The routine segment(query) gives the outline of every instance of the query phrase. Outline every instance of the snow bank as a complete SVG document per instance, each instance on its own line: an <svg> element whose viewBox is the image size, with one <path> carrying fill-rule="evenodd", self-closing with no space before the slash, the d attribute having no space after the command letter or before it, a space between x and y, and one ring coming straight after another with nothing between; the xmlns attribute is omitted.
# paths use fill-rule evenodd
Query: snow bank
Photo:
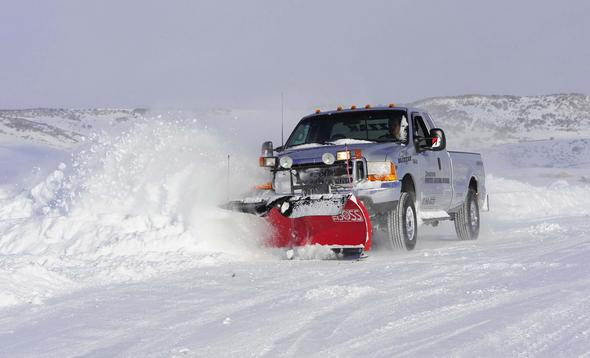
<svg viewBox="0 0 590 358"><path fill-rule="evenodd" d="M590 208L587 204L590 197L590 185L574 185L565 180L556 180L550 181L545 185L535 185L517 180L498 177L492 174L486 176L486 184L490 198L491 214L484 216L484 220L489 218L497 222L502 221L528 220L564 216L590 216Z"/></svg>

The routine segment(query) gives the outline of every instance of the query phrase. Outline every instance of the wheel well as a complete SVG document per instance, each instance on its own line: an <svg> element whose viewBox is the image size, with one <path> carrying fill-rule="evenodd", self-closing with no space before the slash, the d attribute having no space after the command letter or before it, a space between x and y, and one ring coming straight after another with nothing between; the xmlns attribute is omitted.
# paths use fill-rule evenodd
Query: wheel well
<svg viewBox="0 0 590 358"><path fill-rule="evenodd" d="M411 192L415 194L415 186L412 177L408 174L404 176L404 177L402 180L402 186L401 191L404 192Z"/></svg>
<svg viewBox="0 0 590 358"><path fill-rule="evenodd" d="M472 189L476 192L474 193L478 193L478 190L477 181L473 176L470 180L469 185L469 189Z"/></svg>

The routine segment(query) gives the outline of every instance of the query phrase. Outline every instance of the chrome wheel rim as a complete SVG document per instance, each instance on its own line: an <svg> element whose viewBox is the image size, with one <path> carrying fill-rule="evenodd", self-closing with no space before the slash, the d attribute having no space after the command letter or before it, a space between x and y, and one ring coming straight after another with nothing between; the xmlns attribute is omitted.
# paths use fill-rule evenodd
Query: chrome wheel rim
<svg viewBox="0 0 590 358"><path fill-rule="evenodd" d="M407 236L410 241L414 239L415 226L414 213L412 207L408 206L406 210L405 221L406 232Z"/></svg>

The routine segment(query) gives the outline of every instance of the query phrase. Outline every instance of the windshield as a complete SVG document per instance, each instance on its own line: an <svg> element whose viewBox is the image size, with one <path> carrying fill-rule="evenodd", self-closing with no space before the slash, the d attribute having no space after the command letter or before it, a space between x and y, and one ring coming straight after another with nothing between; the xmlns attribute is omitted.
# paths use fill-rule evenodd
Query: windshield
<svg viewBox="0 0 590 358"><path fill-rule="evenodd" d="M407 136L407 125L406 112L402 110L376 110L374 111L366 111L335 113L313 116L301 121L290 136L285 147L290 147L311 144L342 144L350 142L400 142L405 143Z"/></svg>

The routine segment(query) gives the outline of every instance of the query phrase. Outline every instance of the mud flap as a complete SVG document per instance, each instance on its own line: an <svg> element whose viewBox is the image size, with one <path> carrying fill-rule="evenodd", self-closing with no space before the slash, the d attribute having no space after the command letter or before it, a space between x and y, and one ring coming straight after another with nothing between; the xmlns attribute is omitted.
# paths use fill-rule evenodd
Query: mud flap
<svg viewBox="0 0 590 358"><path fill-rule="evenodd" d="M489 199L489 195L487 193L486 196L484 200L483 207L482 205L481 211L488 212L490 211Z"/></svg>
<svg viewBox="0 0 590 358"><path fill-rule="evenodd" d="M271 224L272 232L268 241L268 245L274 247L295 247L316 244L339 248L360 248L367 251L371 248L372 230L370 219L366 207L353 195L349 195L336 200L332 199L323 199L298 202L284 201L272 207L264 218Z"/></svg>

